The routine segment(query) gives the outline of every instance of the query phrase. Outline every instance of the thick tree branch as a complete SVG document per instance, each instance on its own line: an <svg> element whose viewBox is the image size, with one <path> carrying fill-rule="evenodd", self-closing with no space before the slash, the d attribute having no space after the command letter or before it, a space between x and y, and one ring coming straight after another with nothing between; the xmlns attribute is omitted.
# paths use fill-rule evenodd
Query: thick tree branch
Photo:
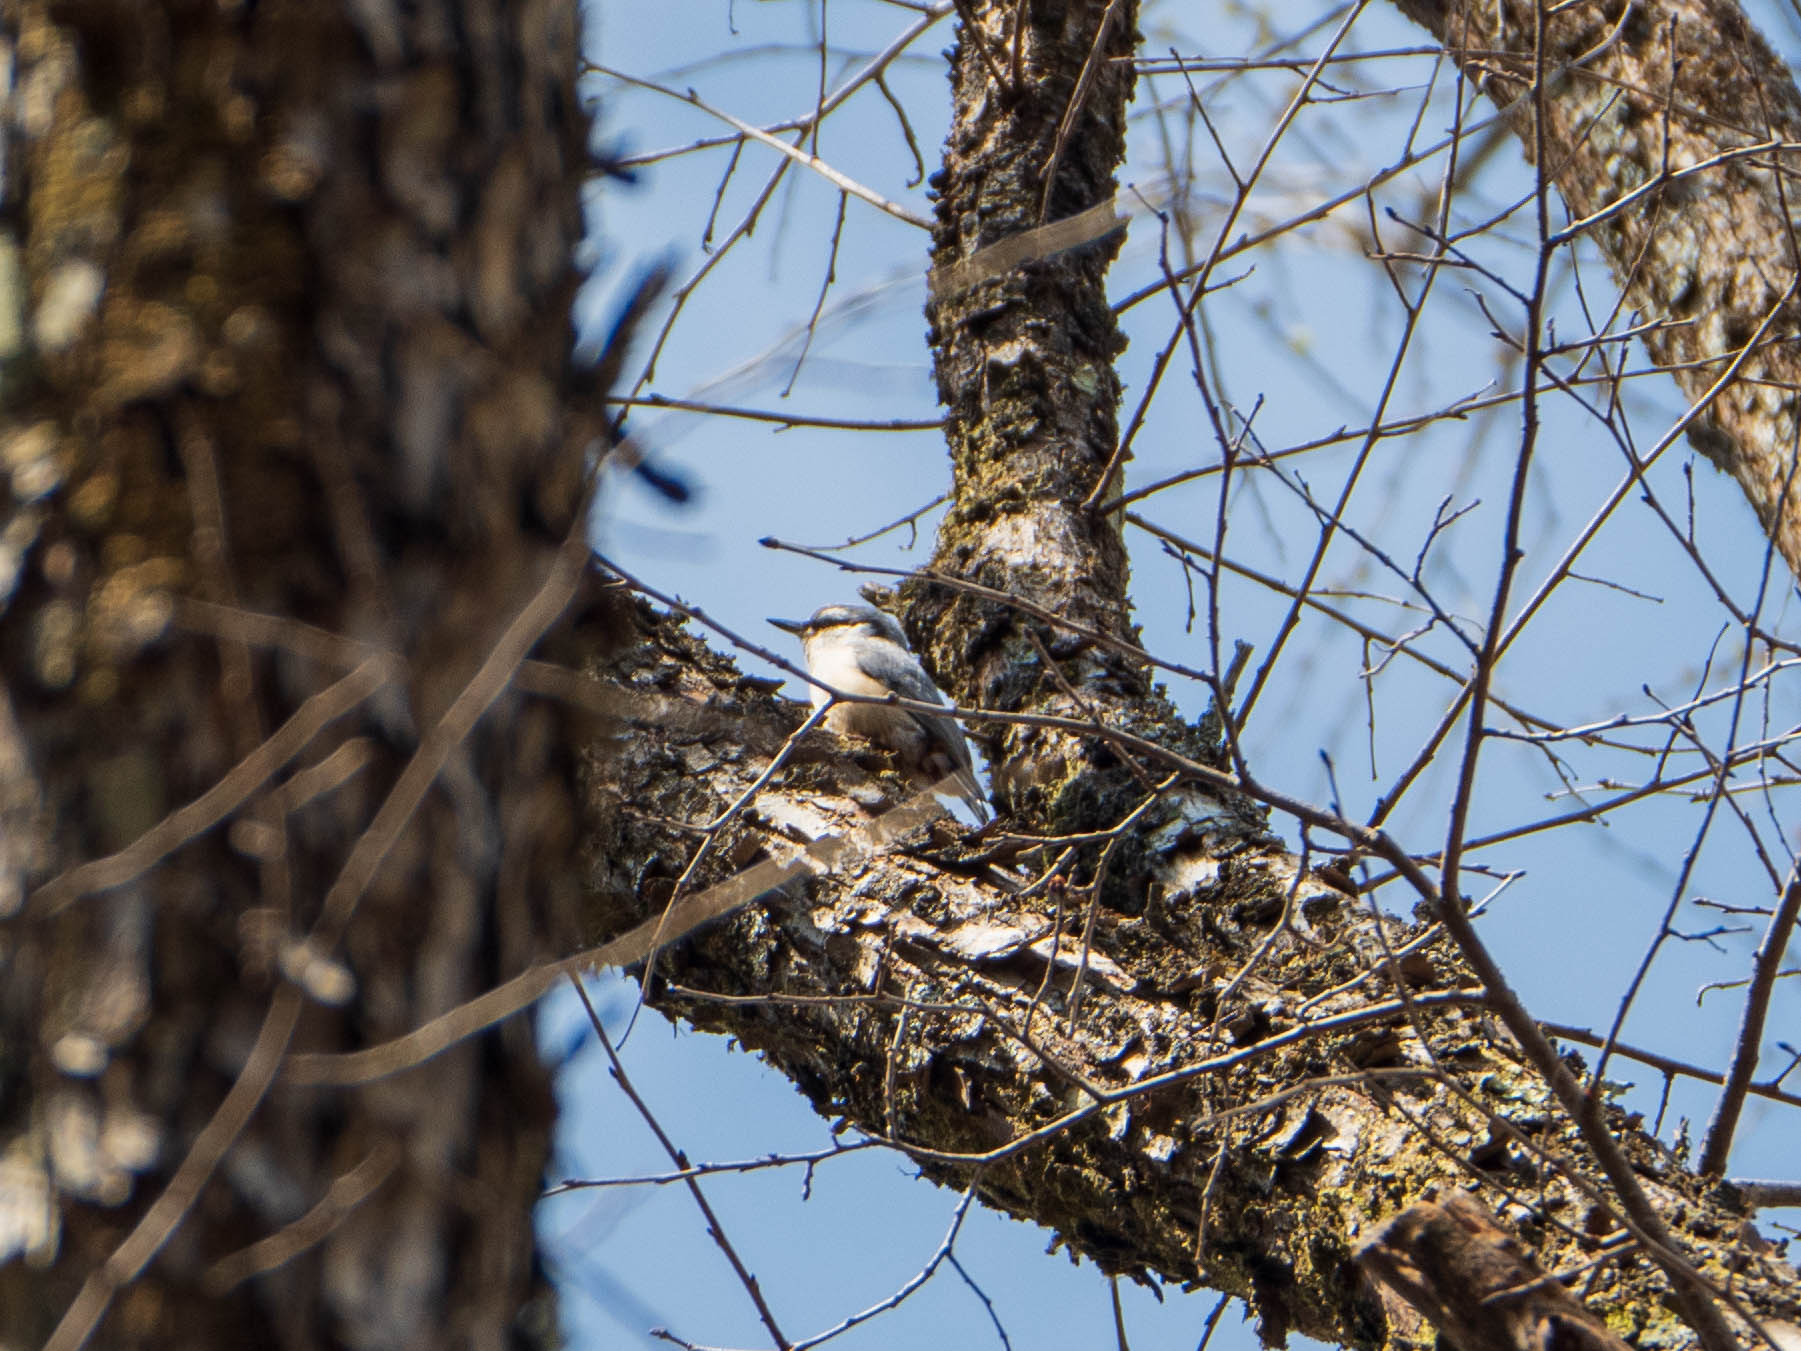
<svg viewBox="0 0 1801 1351"><path fill-rule="evenodd" d="M1221 850L1207 876L1161 890L1137 917L1098 912L1088 942L1049 892L1010 896L978 882L971 857L987 847L945 825L881 865L818 877L764 901L661 958L651 987L658 1004L762 1050L829 1115L918 1155L929 1175L1048 1228L1109 1271L1151 1273L1244 1294L1272 1333L1289 1328L1350 1346L1419 1345L1421 1328L1375 1297L1351 1269L1353 1248L1406 1204L1473 1187L1553 1271L1582 1266L1627 1232L1580 1132L1512 1038L1487 1011L1477 983L1442 933L1375 919L1366 905L1265 846ZM710 820L761 775L803 713L749 685L701 643L645 611L630 611L640 640L600 673L623 690L650 690L697 713L682 724L628 718L597 758L591 787L615 826L591 841L590 880L604 930L642 921L663 907L695 841L661 823ZM1687 1172L1628 1115L1601 1102L1595 1108L1684 1259L1711 1280L1731 1270L1734 1298L1761 1319L1801 1323L1792 1274L1746 1238L1731 1196ZM701 887L736 860L792 851L783 838L853 830L884 791L843 741L815 732L796 743L789 768L761 791L689 886ZM1585 1292L1620 1330L1686 1344L1667 1282L1638 1247L1608 1249ZM705 778L665 771L707 757Z"/></svg>
<svg viewBox="0 0 1801 1351"><path fill-rule="evenodd" d="M1642 320L1646 349L1691 399L1697 399L1775 314L1732 381L1689 428L1690 443L1739 483L1791 571L1801 574L1801 493L1794 482L1801 390L1801 302L1795 294L1797 169L1801 169L1801 97L1787 69L1732 0L1622 0L1556 6L1545 25L1543 125L1536 128L1531 93L1535 4L1528 0L1395 0L1401 10L1442 40L1448 53L1511 117L1528 155L1543 140L1543 169L1576 221L1561 237L1584 233L1597 244Z"/></svg>

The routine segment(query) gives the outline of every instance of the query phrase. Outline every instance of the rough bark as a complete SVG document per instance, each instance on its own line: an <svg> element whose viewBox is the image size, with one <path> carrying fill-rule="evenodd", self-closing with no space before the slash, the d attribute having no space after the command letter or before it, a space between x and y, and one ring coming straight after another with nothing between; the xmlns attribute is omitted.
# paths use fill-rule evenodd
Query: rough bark
<svg viewBox="0 0 1801 1351"><path fill-rule="evenodd" d="M1788 71L1732 0L1662 0L1652 4L1607 0L1558 7L1545 24L1543 52L1535 58L1535 7L1531 0L1396 0L1403 12L1429 29L1498 106L1514 109L1513 124L1530 158L1537 143L1534 109L1543 109L1544 174L1607 259L1631 308L1654 327L1643 337L1648 353L1702 409L1686 430L1691 443L1740 485L1791 571L1801 574L1801 495L1793 482L1799 434L1796 388L1801 388L1801 310L1794 229L1801 141L1801 96ZM1532 94L1535 68L1544 71L1543 96Z"/></svg>
<svg viewBox="0 0 1801 1351"><path fill-rule="evenodd" d="M1120 382L1112 364L1125 345L1104 291L1107 266L1119 244L1118 237L1011 270L935 301L929 315L940 399L946 405L954 503L940 531L932 568L941 574L981 583L1081 629L1047 622L978 595L925 583L904 588L911 632L961 701L1001 713L1032 712L1090 721L1157 739L1200 759L1218 754L1153 685L1151 668L1133 652L1126 554L1116 518L1086 508L1117 448ZM950 54L953 119L939 173L934 266L949 270L979 250L1049 219L1067 218L1111 199L1122 153L1132 76L1136 5L1073 3L985 6ZM998 797L1017 820L1057 833L1109 828L1143 797L1141 782L1107 741L1044 727L986 723ZM1232 843L1261 836L1259 815L1238 802L1177 793L1153 806L1151 829L1190 817L1195 830ZM1126 898L1154 864L1132 847L1116 862ZM1010 74L1014 16L1024 20L1019 81ZM1058 669L1048 670L1027 630L1033 629Z"/></svg>
<svg viewBox="0 0 1801 1351"><path fill-rule="evenodd" d="M1073 895L1012 896L980 880L948 826L875 863L774 894L660 957L651 989L657 1004L759 1051L807 1093L821 1114L908 1149L939 1182L976 1185L986 1202L1055 1231L1059 1242L1110 1270L1230 1291L1250 1300L1271 1339L1290 1329L1350 1347L1427 1347L1432 1331L1398 1303L1385 1303L1353 1271L1355 1247L1408 1205L1470 1189L1495 1208L1548 1271L1583 1270L1585 1302L1616 1332L1644 1348L1693 1346L1663 1277L1632 1244L1586 1271L1602 1244L1619 1239L1609 1189L1567 1115L1474 990L1467 970L1438 932L1372 919L1366 906L1273 849L1224 855L1204 882L1158 892L1138 916L1099 911L1085 950L1086 904ZM597 760L592 784L609 827L588 842L597 922L612 933L660 912L698 841L669 822L709 820L751 784L801 718L675 624L642 609L636 643L598 671L629 718ZM1690 1173L1631 1114L1603 1104L1598 1111L1689 1260L1764 1318L1801 1323L1795 1275L1757 1240L1733 1194ZM718 839L691 887L725 876L761 853L790 858L800 840L855 831L895 779L866 772L855 749L817 731L799 742L798 757Z"/></svg>
<svg viewBox="0 0 1801 1351"><path fill-rule="evenodd" d="M561 706L506 692L369 862L367 888L351 885L350 852L502 631L541 586L577 513L584 432L567 381L587 120L576 97L577 9L565 0L465 0L400 8L285 0L249 5L9 1L0 7L7 78L0 278L5 304L0 566L0 1344L70 1346L96 1323L98 1345L492 1347L554 1326L532 1257L532 1218L553 1107L528 1027L517 1024L410 1075L352 1094L267 1085L283 1047L343 1050L397 1033L573 942L573 895L564 860L578 827L568 746L582 734ZM226 823L168 814L217 790L230 771ZM66 870L148 839L158 845L104 875Z"/></svg>

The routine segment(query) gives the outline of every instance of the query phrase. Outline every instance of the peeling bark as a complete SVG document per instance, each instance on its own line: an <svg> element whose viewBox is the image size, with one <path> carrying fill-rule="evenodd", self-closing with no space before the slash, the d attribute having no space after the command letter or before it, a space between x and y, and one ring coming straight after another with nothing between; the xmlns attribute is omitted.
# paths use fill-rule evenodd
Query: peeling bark
<svg viewBox="0 0 1801 1351"><path fill-rule="evenodd" d="M1008 896L972 875L958 831L947 826L868 866L768 897L659 958L650 992L660 1007L744 1042L797 1082L820 1113L911 1151L929 1176L1054 1231L1060 1243L1110 1271L1204 1285L1246 1297L1271 1339L1291 1330L1351 1347L1428 1347L1431 1330L1377 1297L1353 1269L1355 1247L1408 1205L1478 1186L1548 1270L1579 1267L1613 1237L1606 1184L1548 1089L1483 1003L1442 934L1372 917L1366 907L1275 851L1229 853L1189 889L1163 891L1138 917L1099 911L1084 962L1086 911L1072 898ZM588 840L596 922L610 934L660 912L696 841L664 823L708 820L751 784L802 717L797 706L770 697L674 622L643 609L631 613L638 641L597 669L624 721L594 762L590 786L608 828ZM1685 1170L1630 1114L1604 1105L1604 1118L1687 1255L1764 1317L1801 1323L1794 1273L1752 1241L1732 1195ZM728 830L691 886L701 888L766 851L781 860L805 837L854 831L893 779L866 771L838 738L814 731L799 743L797 759ZM1597 1266L1586 1299L1616 1332L1643 1346L1692 1346L1663 1277L1631 1247Z"/></svg>
<svg viewBox="0 0 1801 1351"><path fill-rule="evenodd" d="M1442 1204L1426 1203L1411 1208L1382 1229L1359 1253L1358 1260L1388 1287L1425 1312L1457 1351L1627 1351L1627 1345L1554 1279L1546 1275L1523 1253L1517 1241L1482 1207L1465 1196L1453 1195Z"/></svg>

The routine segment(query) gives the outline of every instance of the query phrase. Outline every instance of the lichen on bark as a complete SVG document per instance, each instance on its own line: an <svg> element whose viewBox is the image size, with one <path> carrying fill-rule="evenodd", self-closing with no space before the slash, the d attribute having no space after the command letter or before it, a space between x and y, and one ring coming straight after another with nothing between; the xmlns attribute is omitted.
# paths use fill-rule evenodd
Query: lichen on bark
<svg viewBox="0 0 1801 1351"><path fill-rule="evenodd" d="M1492 1016L1443 934L1385 919L1275 851L1226 853L1209 888L1163 896L1141 916L1098 914L1079 995L1072 998L1085 918L1043 894L1018 898L952 868L958 833L945 827L863 867L797 884L659 956L649 994L659 1006L758 1051L802 1088L821 1114L910 1152L928 1176L1051 1230L1060 1244L1109 1271L1234 1292L1249 1301L1272 1338L1289 1329L1352 1347L1429 1347L1431 1329L1366 1288L1349 1264L1358 1242L1413 1202L1480 1185L1549 1270L1585 1264L1607 1231L1606 1186L1543 1081ZM601 681L659 696L635 715L629 698L590 779L613 828L592 840L589 876L614 931L658 913L695 842L667 822L706 819L747 788L800 717L668 619L634 607L627 617L637 639L593 669ZM1767 1316L1801 1316L1787 1268L1741 1244L1742 1220L1725 1194L1685 1170L1628 1112L1604 1104L1601 1115L1650 1184L1657 1210L1704 1269L1733 1272L1734 1290ZM800 743L798 768L765 786L696 888L766 851L792 850L773 823L806 819L852 833L867 820L872 782L835 737L816 732ZM1640 1256L1604 1263L1589 1289L1593 1306L1640 1329L1678 1326L1662 1274ZM704 781L658 769L704 749L712 763ZM983 1165L982 1157L1042 1131L1031 1145ZM715 716L663 717L661 700ZM742 728L742 741L722 742L719 726Z"/></svg>

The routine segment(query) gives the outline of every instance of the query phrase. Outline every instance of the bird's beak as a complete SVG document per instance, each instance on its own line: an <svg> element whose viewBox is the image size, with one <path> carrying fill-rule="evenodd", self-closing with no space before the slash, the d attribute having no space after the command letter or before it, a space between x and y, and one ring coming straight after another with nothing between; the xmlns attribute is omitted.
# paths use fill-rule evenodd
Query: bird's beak
<svg viewBox="0 0 1801 1351"><path fill-rule="evenodd" d="M791 620L771 617L766 621L781 629L799 636L804 636L808 627L806 621Z"/></svg>

